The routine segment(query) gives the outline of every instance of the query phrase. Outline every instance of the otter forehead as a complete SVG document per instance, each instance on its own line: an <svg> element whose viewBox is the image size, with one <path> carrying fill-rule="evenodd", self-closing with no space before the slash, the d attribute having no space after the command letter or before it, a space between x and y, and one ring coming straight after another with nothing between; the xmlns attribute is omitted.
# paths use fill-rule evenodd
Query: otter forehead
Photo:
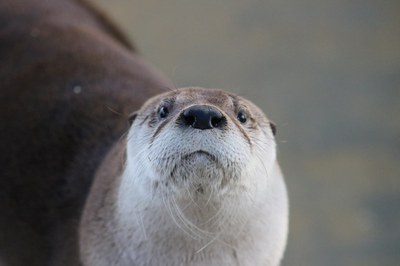
<svg viewBox="0 0 400 266"><path fill-rule="evenodd" d="M235 94L231 93L218 89L211 89L199 87L187 87L170 91L151 98L148 102L144 104L142 110L147 110L152 109L156 106L161 103L168 103L181 107L197 104L207 104L216 106L225 111L230 110L237 110L241 107L247 107L247 109L251 109L253 115L257 117L262 120L265 117L263 112L253 103Z"/></svg>
<svg viewBox="0 0 400 266"><path fill-rule="evenodd" d="M169 103L181 107L197 104L206 104L213 105L225 110L232 109L238 104L239 98L238 96L234 95L218 89L207 89L199 87L189 87L185 88L182 88L168 92L162 94L152 99L146 104L144 106L144 110L159 103Z"/></svg>
<svg viewBox="0 0 400 266"><path fill-rule="evenodd" d="M176 99L177 103L184 102L191 104L209 104L213 105L218 106L224 109L227 108L233 108L237 100L235 96L224 91L217 89L208 89L196 87L194 88L185 88L181 89L179 93L176 95Z"/></svg>

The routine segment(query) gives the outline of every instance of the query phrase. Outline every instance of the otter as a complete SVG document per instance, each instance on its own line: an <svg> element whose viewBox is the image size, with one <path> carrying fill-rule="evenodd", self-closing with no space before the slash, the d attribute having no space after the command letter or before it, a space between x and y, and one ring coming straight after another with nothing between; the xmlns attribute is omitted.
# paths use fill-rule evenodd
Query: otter
<svg viewBox="0 0 400 266"><path fill-rule="evenodd" d="M263 264L276 265L281 258L286 240L287 214L287 201L284 183L275 156L274 127L256 106L237 96L217 90L191 89L175 90L173 83L141 58L135 48L104 14L84 0L27 0L23 1L1 0L0 5L0 56L2 63L0 70L0 151L0 265L58 266L99 265L159 265L179 263L196 265L221 263L251 265ZM168 138L168 134L179 130L185 131L180 140ZM211 113L213 118L210 126L205 120ZM142 171L152 174L137 178ZM156 110L150 111L161 103L166 105ZM138 149L152 146L152 150Z"/></svg>
<svg viewBox="0 0 400 266"><path fill-rule="evenodd" d="M80 247L83 264L87 266L127 265L224 265L275 266L280 263L286 242L288 218L288 201L283 177L276 159L275 127L253 103L239 96L219 90L199 88L185 88L158 95L148 100L140 110L131 116L132 125L127 135L117 143L98 171L86 205L80 228Z"/></svg>

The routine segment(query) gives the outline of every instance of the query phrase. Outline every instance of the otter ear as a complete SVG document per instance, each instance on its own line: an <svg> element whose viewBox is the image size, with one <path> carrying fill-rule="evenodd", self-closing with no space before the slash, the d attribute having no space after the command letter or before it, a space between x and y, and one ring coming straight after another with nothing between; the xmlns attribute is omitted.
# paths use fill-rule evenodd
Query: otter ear
<svg viewBox="0 0 400 266"><path fill-rule="evenodd" d="M276 124L274 122L270 121L269 120L270 127L273 134L275 136L277 131Z"/></svg>
<svg viewBox="0 0 400 266"><path fill-rule="evenodd" d="M131 113L128 118L129 126L131 126L136 118L137 116L137 111L136 111L132 113Z"/></svg>

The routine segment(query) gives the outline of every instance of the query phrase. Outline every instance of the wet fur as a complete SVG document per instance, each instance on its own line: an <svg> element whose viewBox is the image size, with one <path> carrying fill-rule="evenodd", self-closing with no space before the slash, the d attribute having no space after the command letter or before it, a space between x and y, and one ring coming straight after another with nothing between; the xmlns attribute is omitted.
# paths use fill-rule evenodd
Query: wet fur
<svg viewBox="0 0 400 266"><path fill-rule="evenodd" d="M164 91L170 84L135 54L133 47L118 29L100 12L84 1L78 0L0 0L0 56L1 60L0 75L0 166L0 265L79 265L77 231L83 205L97 168L112 146L127 129L127 117L133 111L138 109L149 97Z"/></svg>

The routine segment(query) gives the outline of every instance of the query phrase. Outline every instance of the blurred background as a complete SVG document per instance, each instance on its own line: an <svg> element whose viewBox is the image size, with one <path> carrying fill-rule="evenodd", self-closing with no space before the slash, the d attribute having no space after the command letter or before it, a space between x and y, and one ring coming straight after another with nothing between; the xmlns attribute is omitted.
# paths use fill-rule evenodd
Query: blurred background
<svg viewBox="0 0 400 266"><path fill-rule="evenodd" d="M400 0L373 0L207 0L197 1L175 0L90 0L107 11L135 43L145 58L162 71L179 87L192 85L225 89L242 95L257 103L278 126L279 159L285 174L291 201L290 237L282 266L335 266L339 265L364 266L400 266Z"/></svg>

